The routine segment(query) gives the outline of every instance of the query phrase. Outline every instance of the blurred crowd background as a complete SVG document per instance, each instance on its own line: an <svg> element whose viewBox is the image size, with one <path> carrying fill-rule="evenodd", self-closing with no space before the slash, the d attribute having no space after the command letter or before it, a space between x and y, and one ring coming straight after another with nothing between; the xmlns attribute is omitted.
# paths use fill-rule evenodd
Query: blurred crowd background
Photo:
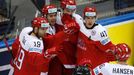
<svg viewBox="0 0 134 75"><path fill-rule="evenodd" d="M0 41L1 41L5 38L9 39L11 38L15 38L17 34L21 31L21 29L27 26L28 26L32 25L30 24L33 17L37 16L38 13L39 15L39 10L41 9L44 4L56 4L58 8L59 6L60 8L60 0L0 0ZM98 16L98 20L108 18L115 16L121 15L129 13L134 12L134 0L76 0L77 4L77 9L76 13L82 15L83 8L86 6L93 6L97 8Z"/></svg>

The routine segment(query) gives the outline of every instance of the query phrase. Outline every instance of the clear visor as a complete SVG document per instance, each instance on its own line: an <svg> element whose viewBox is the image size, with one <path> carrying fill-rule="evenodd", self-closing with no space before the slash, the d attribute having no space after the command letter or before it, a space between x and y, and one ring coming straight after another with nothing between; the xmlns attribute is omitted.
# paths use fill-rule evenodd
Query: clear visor
<svg viewBox="0 0 134 75"><path fill-rule="evenodd" d="M57 8L51 8L53 9L48 9L48 13L56 13L57 12Z"/></svg>
<svg viewBox="0 0 134 75"><path fill-rule="evenodd" d="M76 5L66 5L66 8L70 10L75 10L76 9Z"/></svg>
<svg viewBox="0 0 134 75"><path fill-rule="evenodd" d="M85 16L96 16L96 12L87 12L86 11Z"/></svg>
<svg viewBox="0 0 134 75"><path fill-rule="evenodd" d="M41 28L46 29L50 27L49 23L42 23L41 26Z"/></svg>

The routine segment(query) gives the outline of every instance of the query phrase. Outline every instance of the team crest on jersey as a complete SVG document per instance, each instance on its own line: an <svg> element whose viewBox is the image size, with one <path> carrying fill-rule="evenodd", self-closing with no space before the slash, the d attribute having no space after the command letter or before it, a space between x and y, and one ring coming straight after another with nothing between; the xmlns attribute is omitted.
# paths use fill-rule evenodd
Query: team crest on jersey
<svg viewBox="0 0 134 75"><path fill-rule="evenodd" d="M94 71L95 75L103 75L99 68L98 67L94 69Z"/></svg>
<svg viewBox="0 0 134 75"><path fill-rule="evenodd" d="M96 31L94 30L93 31L92 29L91 34L93 37L96 33Z"/></svg>
<svg viewBox="0 0 134 75"><path fill-rule="evenodd" d="M77 46L83 50L86 50L86 46L84 42L81 38L78 38L78 42Z"/></svg>
<svg viewBox="0 0 134 75"><path fill-rule="evenodd" d="M99 72L98 68L95 68L94 71L95 75L98 75L99 73Z"/></svg>

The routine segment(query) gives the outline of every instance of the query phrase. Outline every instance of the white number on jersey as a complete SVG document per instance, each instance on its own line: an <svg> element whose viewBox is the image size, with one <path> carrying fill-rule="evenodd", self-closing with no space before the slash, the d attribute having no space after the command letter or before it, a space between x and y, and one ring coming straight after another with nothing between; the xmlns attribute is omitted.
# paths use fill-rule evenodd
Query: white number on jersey
<svg viewBox="0 0 134 75"><path fill-rule="evenodd" d="M20 70L21 69L24 58L25 54L23 50L21 50L18 56L18 57L15 62L16 67Z"/></svg>

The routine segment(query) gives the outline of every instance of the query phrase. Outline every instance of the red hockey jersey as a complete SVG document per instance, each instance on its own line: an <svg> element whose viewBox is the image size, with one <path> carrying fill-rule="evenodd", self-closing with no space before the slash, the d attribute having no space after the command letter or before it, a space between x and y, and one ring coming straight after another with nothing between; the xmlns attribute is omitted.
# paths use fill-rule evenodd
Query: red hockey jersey
<svg viewBox="0 0 134 75"><path fill-rule="evenodd" d="M78 39L77 52L77 64L79 65L90 64L90 68L92 68L92 69L101 64L107 62L115 60L115 59L114 55L113 55L109 53L107 53L107 50L113 47L114 46L109 39L109 38L107 34L106 29L100 25L96 24L95 25L92 29L88 29L83 26L80 31Z"/></svg>
<svg viewBox="0 0 134 75"><path fill-rule="evenodd" d="M13 62L14 64L14 75L40 75L43 71L45 75L46 73L47 75L48 69L48 67L49 59L45 58L44 55L44 48L43 41L33 36L31 36L28 34L30 31L31 30L32 32L32 28L31 27L27 27L23 29L19 36L19 48L17 52L16 56ZM44 65L45 63L45 67Z"/></svg>

